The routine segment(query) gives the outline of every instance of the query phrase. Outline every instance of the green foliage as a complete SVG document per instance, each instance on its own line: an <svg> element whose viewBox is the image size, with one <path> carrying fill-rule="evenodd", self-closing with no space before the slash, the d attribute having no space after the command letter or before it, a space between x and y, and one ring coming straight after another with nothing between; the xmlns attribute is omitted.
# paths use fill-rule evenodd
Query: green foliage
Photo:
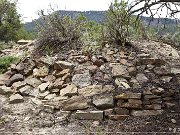
<svg viewBox="0 0 180 135"><path fill-rule="evenodd" d="M29 32L24 29L24 27L21 27L17 32L17 40L23 39L26 40L32 40L36 38L37 34L38 33L33 32Z"/></svg>
<svg viewBox="0 0 180 135"><path fill-rule="evenodd" d="M122 0L119 2L118 0L114 0L113 4L112 2L107 12L105 21L106 31L106 38L110 43L114 43L122 46L126 43L128 34L128 30L130 22L130 17L128 16L127 7L128 6L127 3L123 0Z"/></svg>
<svg viewBox="0 0 180 135"><path fill-rule="evenodd" d="M19 61L19 58L11 56L3 56L5 57L0 57L0 73L2 73L6 71L6 70L11 64L16 63Z"/></svg>
<svg viewBox="0 0 180 135"><path fill-rule="evenodd" d="M43 21L38 24L38 28L39 32L38 37L38 43L40 48L45 48L42 46L51 46L49 47L53 49L53 51L62 51L60 52L66 51L72 49L77 49L81 48L82 44L81 45L80 39L82 32L82 27L84 23L83 18L78 17L74 19L71 19L71 18L67 16L63 16L55 12L47 16L41 15L41 17Z"/></svg>
<svg viewBox="0 0 180 135"><path fill-rule="evenodd" d="M8 42L13 40L17 40L17 33L18 31L21 27L20 20L20 16L17 12L16 7L16 3L10 2L7 0L0 0L0 36L1 34L0 39L0 41L3 41Z"/></svg>
<svg viewBox="0 0 180 135"><path fill-rule="evenodd" d="M11 48L15 43L11 41L11 42L6 43L4 42L0 42L0 51L7 48Z"/></svg>
<svg viewBox="0 0 180 135"><path fill-rule="evenodd" d="M97 53L101 50L103 43L103 33L102 35L103 31L102 32L103 28L103 25L99 24L94 21L88 21L88 19L84 25L84 28L85 30L82 37L81 38L82 41L84 45L83 50L84 51L91 53Z"/></svg>

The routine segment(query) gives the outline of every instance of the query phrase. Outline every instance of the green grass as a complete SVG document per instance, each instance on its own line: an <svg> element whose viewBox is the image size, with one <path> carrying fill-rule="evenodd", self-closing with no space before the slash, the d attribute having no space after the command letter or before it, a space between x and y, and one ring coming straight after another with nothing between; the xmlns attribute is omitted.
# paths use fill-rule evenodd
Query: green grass
<svg viewBox="0 0 180 135"><path fill-rule="evenodd" d="M8 56L3 56L5 57L0 57L0 74L6 71L9 66L14 63L16 63L20 60L19 59L18 57Z"/></svg>

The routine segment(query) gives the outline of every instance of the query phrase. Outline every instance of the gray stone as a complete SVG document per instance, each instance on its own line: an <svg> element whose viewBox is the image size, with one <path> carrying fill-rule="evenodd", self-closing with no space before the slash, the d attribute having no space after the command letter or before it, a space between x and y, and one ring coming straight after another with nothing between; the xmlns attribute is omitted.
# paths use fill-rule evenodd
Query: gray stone
<svg viewBox="0 0 180 135"><path fill-rule="evenodd" d="M161 96L153 95L146 95L145 94L144 99L154 99L161 98Z"/></svg>
<svg viewBox="0 0 180 135"><path fill-rule="evenodd" d="M110 115L113 115L114 111L113 109L106 109L108 110L104 110L104 116L107 117Z"/></svg>
<svg viewBox="0 0 180 135"><path fill-rule="evenodd" d="M6 86L9 86L7 87L13 86L11 85L15 82L22 81L24 80L24 76L20 74L16 74L14 75L7 81L6 82Z"/></svg>
<svg viewBox="0 0 180 135"><path fill-rule="evenodd" d="M136 116L145 116L158 115L162 114L163 110L141 110L143 111L139 110L133 110L131 113L131 115Z"/></svg>
<svg viewBox="0 0 180 135"><path fill-rule="evenodd" d="M83 111L77 111L75 114L75 118L81 120L102 120L104 116L103 115L103 111L91 111L87 112Z"/></svg>
<svg viewBox="0 0 180 135"><path fill-rule="evenodd" d="M9 98L9 103L12 104L20 103L24 102L24 100L22 96L18 94L14 94L16 95L11 95Z"/></svg>
<svg viewBox="0 0 180 135"><path fill-rule="evenodd" d="M123 93L119 95L115 96L115 99L141 99L141 95L143 95L141 93L137 93L127 92L128 93Z"/></svg>
<svg viewBox="0 0 180 135"><path fill-rule="evenodd" d="M8 95L13 94L13 90L9 87L4 86L0 86L0 94L4 95Z"/></svg>
<svg viewBox="0 0 180 135"><path fill-rule="evenodd" d="M63 96L71 96L76 95L78 91L77 92L77 87L73 84L71 84L69 85L64 88L60 90L60 95Z"/></svg>
<svg viewBox="0 0 180 135"><path fill-rule="evenodd" d="M170 68L166 66L162 66L160 67L156 67L154 68L154 72L158 75L167 75L172 73L174 73L172 72L177 70L173 70L171 69L170 71Z"/></svg>
<svg viewBox="0 0 180 135"><path fill-rule="evenodd" d="M36 78L34 78L32 76L28 77L25 81L25 82L35 88L37 88L42 82Z"/></svg>
<svg viewBox="0 0 180 135"><path fill-rule="evenodd" d="M140 73L138 74L137 74L136 78L140 84L147 82L148 82L148 79L144 74Z"/></svg>
<svg viewBox="0 0 180 135"><path fill-rule="evenodd" d="M39 99L43 99L45 97L49 94L49 91L45 91L44 93L39 93L38 96Z"/></svg>
<svg viewBox="0 0 180 135"><path fill-rule="evenodd" d="M33 71L33 76L38 78L48 76L49 70L46 66L42 66L44 67L40 67L39 69L35 68Z"/></svg>
<svg viewBox="0 0 180 135"><path fill-rule="evenodd" d="M180 69L178 68L171 68L171 73L177 75L175 74L180 74Z"/></svg>
<svg viewBox="0 0 180 135"><path fill-rule="evenodd" d="M114 102L113 97L106 97L108 98L104 98L93 100L93 104L98 108L102 109L106 109L114 107Z"/></svg>
<svg viewBox="0 0 180 135"><path fill-rule="evenodd" d="M172 77L168 76L164 76L159 79L162 80L164 82L170 83L169 82L171 81Z"/></svg>
<svg viewBox="0 0 180 135"><path fill-rule="evenodd" d="M72 83L81 88L84 87L91 85L91 77L89 73L87 72L83 74L75 74L72 79Z"/></svg>
<svg viewBox="0 0 180 135"><path fill-rule="evenodd" d="M90 85L92 86L88 86L80 89L78 91L79 94L86 97L91 96L98 95L104 93L108 93L112 92L112 88L111 87L107 88L109 87L104 87L104 88L100 85Z"/></svg>
<svg viewBox="0 0 180 135"><path fill-rule="evenodd" d="M78 110L87 109L89 106L89 101L90 103L89 99L85 98L82 96L74 96L69 99L64 103L64 107L63 107L65 111L69 111Z"/></svg>
<svg viewBox="0 0 180 135"><path fill-rule="evenodd" d="M123 121L129 117L129 115L110 115L107 117L111 120L118 121Z"/></svg>
<svg viewBox="0 0 180 135"><path fill-rule="evenodd" d="M38 87L40 91L41 92L45 92L50 84L50 82L46 82L48 83L43 83L40 85Z"/></svg>
<svg viewBox="0 0 180 135"><path fill-rule="evenodd" d="M28 86L25 86L19 89L19 91L23 96L27 96L32 92L33 88L32 87L27 85Z"/></svg>
<svg viewBox="0 0 180 135"><path fill-rule="evenodd" d="M118 63L112 63L111 62L110 67L112 67L112 76L115 77L120 77L126 75L124 76L128 75L127 66L122 65Z"/></svg>
<svg viewBox="0 0 180 135"><path fill-rule="evenodd" d="M46 100L52 100L55 96L56 98L56 94L49 94L45 97L43 98Z"/></svg>
<svg viewBox="0 0 180 135"><path fill-rule="evenodd" d="M75 66L71 63L64 61L58 61L54 63L54 69L57 70L69 69L73 69L74 67Z"/></svg>
<svg viewBox="0 0 180 135"><path fill-rule="evenodd" d="M134 103L125 102L123 103L119 106L119 107L131 109L142 109L142 104Z"/></svg>
<svg viewBox="0 0 180 135"><path fill-rule="evenodd" d="M122 78L116 78L115 80L116 86L117 84L119 88L126 89L130 88L130 87L126 79Z"/></svg>
<svg viewBox="0 0 180 135"><path fill-rule="evenodd" d="M25 86L26 86L26 84L23 80L23 82L19 81L14 83L13 84L11 87L12 89L16 91Z"/></svg>
<svg viewBox="0 0 180 135"><path fill-rule="evenodd" d="M124 108L117 107L115 108L114 109L115 114L120 115L129 115L130 111L128 109Z"/></svg>

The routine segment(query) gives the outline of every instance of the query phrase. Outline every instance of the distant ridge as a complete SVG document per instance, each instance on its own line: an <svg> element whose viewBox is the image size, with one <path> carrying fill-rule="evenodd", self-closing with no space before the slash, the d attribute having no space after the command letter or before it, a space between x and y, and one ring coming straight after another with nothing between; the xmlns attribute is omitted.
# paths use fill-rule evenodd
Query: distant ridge
<svg viewBox="0 0 180 135"><path fill-rule="evenodd" d="M70 18L74 18L80 14L82 14L89 20L90 20L94 21L98 23L102 23L104 20L106 11L74 11L58 10L60 11L56 11L58 12L62 15L66 15L72 17ZM175 19L161 18L155 18L151 21L150 25L153 26L158 25L156 24L161 24L172 25L176 24L176 20ZM28 22L24 24L25 29L28 31L33 31L35 30L36 22L37 21L38 23L39 19L35 19L37 20L33 20L32 22ZM150 17L144 17L144 16L140 18L143 22L144 24L148 25L151 19Z"/></svg>

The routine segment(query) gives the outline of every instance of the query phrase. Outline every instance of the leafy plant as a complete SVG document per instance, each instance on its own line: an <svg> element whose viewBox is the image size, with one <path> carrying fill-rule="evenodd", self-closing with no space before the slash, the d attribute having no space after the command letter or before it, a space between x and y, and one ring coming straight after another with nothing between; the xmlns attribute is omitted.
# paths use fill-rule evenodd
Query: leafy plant
<svg viewBox="0 0 180 135"><path fill-rule="evenodd" d="M105 37L107 41L111 43L115 43L115 44L124 46L127 40L129 24L130 24L130 18L127 11L127 3L123 0L122 0L119 2L118 0L114 0L113 4L112 2L107 12L105 22L106 32L105 30L106 37Z"/></svg>
<svg viewBox="0 0 180 135"><path fill-rule="evenodd" d="M16 63L19 61L19 58L11 56L3 56L5 57L0 57L0 73L2 73L6 71L6 70L11 64Z"/></svg>

